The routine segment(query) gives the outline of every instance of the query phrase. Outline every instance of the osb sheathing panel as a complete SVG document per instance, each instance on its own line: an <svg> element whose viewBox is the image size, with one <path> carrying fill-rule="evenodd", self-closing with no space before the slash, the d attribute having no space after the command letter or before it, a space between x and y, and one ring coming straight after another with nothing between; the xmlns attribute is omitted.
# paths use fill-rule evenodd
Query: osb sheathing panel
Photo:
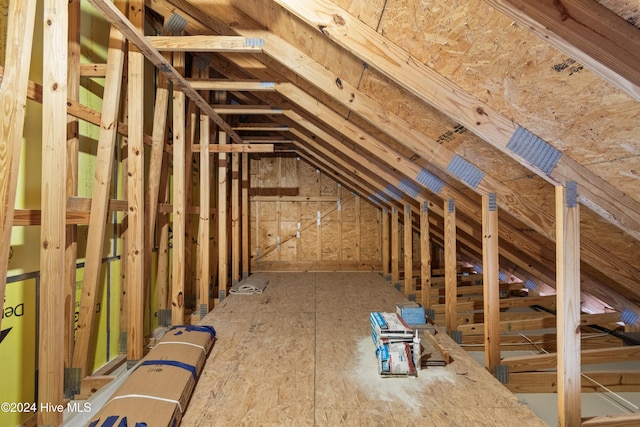
<svg viewBox="0 0 640 427"><path fill-rule="evenodd" d="M321 261L339 261L339 249L340 243L339 234L340 230L338 220L338 211L332 209L335 208L335 202L331 203L323 202L321 206L322 217L321 222L321 235L322 245L321 250L322 256Z"/></svg>
<svg viewBox="0 0 640 427"><path fill-rule="evenodd" d="M320 196L337 196L338 192L338 187L336 181L327 175L321 174L320 179Z"/></svg>
<svg viewBox="0 0 640 427"><path fill-rule="evenodd" d="M299 161L294 157L279 157L280 166L280 171L279 184L281 188L298 188L299 184L298 173L298 165Z"/></svg>
<svg viewBox="0 0 640 427"><path fill-rule="evenodd" d="M327 197L336 199L329 201L287 201L285 196L281 196L279 201L257 201L252 203L252 223L258 225L254 230L258 247L254 247L254 254L258 251L261 255L259 262L298 262L316 262L320 253L320 261L334 262L347 261L362 261L370 262L379 260L379 223L377 219L377 208L369 203L356 203L356 195L330 177L322 173L304 161L300 161L295 158L267 158L252 161L253 193L258 195L266 193L265 188L298 188L298 196L311 197ZM266 253L267 248L276 244L280 236L280 249ZM300 237L291 238L298 230L300 224ZM358 251L367 255L358 257ZM316 224L320 213L320 225Z"/></svg>
<svg viewBox="0 0 640 427"><path fill-rule="evenodd" d="M625 20L640 29L640 5L637 1L619 0L595 0L600 4L612 11Z"/></svg>
<svg viewBox="0 0 640 427"><path fill-rule="evenodd" d="M281 242L279 257L280 260L288 260L293 261L297 260L298 255L299 239L295 238L290 238L288 237L296 234L297 226L297 221L294 217L292 220L286 220L282 219L280 225L280 232ZM294 204L292 203L286 203L282 202L282 212L297 212L297 206L289 206ZM283 216L289 216L288 214Z"/></svg>
<svg viewBox="0 0 640 427"><path fill-rule="evenodd" d="M378 24L386 2L386 0L370 0L366 1L358 0L334 0L335 4L348 11L351 15L356 17L363 22L372 28L376 28Z"/></svg>
<svg viewBox="0 0 640 427"><path fill-rule="evenodd" d="M376 371L374 346L371 341L368 317L371 311L393 311L396 303L407 300L376 273L328 273L260 274L270 283L261 295L230 295L200 323L214 326L218 332L218 340L211 352L183 419L183 424L190 426L231 425L288 425L292 426L325 425L544 425L527 406L522 404L483 368L476 363L444 333L435 336L456 361L446 367L436 367L423 370L417 379L380 379ZM481 383L482 393L476 391Z"/></svg>
<svg viewBox="0 0 640 427"><path fill-rule="evenodd" d="M370 68L364 74L361 83L361 90L366 93L386 110L391 111L414 128L420 131L445 147L450 151L463 156L497 180L502 181L512 180L532 173L505 154L485 143L477 136L464 128L427 104L422 102L391 82L381 74ZM454 178L445 180L452 186L457 189L465 188L465 184Z"/></svg>
<svg viewBox="0 0 640 427"><path fill-rule="evenodd" d="M361 228L363 231L360 236L360 255L362 260L381 260L381 230L380 221L378 218L379 213L371 206L367 203L362 205L367 207L363 210L363 214L361 218Z"/></svg>
<svg viewBox="0 0 640 427"><path fill-rule="evenodd" d="M356 222L356 205L355 198L349 198L350 194L342 189L341 193L342 193L344 202L341 202L339 214L341 227L339 243L341 251L341 256L343 260L350 261L358 261L357 252L357 246L359 245L358 236L358 228L361 225ZM348 197L344 197L345 192Z"/></svg>
<svg viewBox="0 0 640 427"><path fill-rule="evenodd" d="M232 4L258 22L320 63L325 64L328 69L342 76L349 81L357 81L362 70L362 62L351 55L340 54L336 47L317 31L306 26L302 26L288 14L283 13L279 7L272 2L261 0L231 0Z"/></svg>
<svg viewBox="0 0 640 427"><path fill-rule="evenodd" d="M386 5L379 29L380 33L470 93L520 124L583 164L610 162L604 178L617 174L616 160L638 155L640 148L637 132L640 122L640 104L590 72L480 0L467 0L416 2L405 0L389 0ZM621 183L620 188L638 198L633 185Z"/></svg>
<svg viewBox="0 0 640 427"><path fill-rule="evenodd" d="M308 163L301 161L299 164L299 190L301 194L312 196L320 196L320 175L319 171Z"/></svg>

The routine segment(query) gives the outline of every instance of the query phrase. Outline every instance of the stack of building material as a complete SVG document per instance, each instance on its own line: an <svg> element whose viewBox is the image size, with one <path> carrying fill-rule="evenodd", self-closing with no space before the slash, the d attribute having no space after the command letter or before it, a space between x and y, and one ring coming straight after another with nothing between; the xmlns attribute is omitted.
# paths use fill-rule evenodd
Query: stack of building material
<svg viewBox="0 0 640 427"><path fill-rule="evenodd" d="M107 403L91 420L88 425L94 427L128 425L167 426L173 427L178 426L215 338L215 329L210 326L185 326L173 326L139 363Z"/></svg>
<svg viewBox="0 0 640 427"><path fill-rule="evenodd" d="M417 376L417 366L419 369L420 349L420 343L413 331L402 318L397 313L375 312L371 312L370 317L372 334L372 338L376 346L376 355L378 362L378 368L379 374L383 377L396 377Z"/></svg>
<svg viewBox="0 0 640 427"><path fill-rule="evenodd" d="M409 302L403 303L396 303L396 312L407 324L412 325L422 325L426 324L426 317L424 308L419 304L415 302Z"/></svg>

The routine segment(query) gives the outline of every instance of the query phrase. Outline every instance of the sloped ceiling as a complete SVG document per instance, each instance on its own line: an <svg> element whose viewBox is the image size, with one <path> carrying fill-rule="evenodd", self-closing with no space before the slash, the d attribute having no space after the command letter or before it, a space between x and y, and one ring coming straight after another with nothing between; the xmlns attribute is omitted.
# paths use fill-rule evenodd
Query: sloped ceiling
<svg viewBox="0 0 640 427"><path fill-rule="evenodd" d="M581 203L581 271L585 306L640 312L640 196L637 190L640 177L640 50L639 7L636 2L599 0L541 1L533 8L525 1L440 0L436 1L394 0L147 0L148 16L157 22L157 31L177 35L235 35L265 42L261 54L195 54L193 58L206 59L211 77L275 82L271 91L233 92L234 100L245 105L265 104L282 110L261 120L289 126L289 132L268 133L294 141L281 149L290 148L382 206L410 204L415 213L427 202L436 239L442 226L443 205L449 198L455 199L461 252L470 259L481 259L481 195L494 191L500 208L500 267L523 278L554 285L554 185L576 182ZM175 16L184 17L177 34L170 24ZM523 143L530 150L513 147ZM238 131L244 139L252 134Z"/></svg>

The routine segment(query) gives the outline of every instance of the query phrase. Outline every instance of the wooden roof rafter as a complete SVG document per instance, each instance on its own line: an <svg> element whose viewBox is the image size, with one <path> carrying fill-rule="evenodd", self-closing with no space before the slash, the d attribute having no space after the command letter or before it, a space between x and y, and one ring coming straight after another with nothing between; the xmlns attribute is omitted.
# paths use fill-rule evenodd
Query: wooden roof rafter
<svg viewBox="0 0 640 427"><path fill-rule="evenodd" d="M582 203L636 239L640 239L640 203L565 154L561 155L552 169L547 172L512 151L507 146L519 128L517 124L474 96L414 58L408 53L333 3L316 0L272 0L287 11L346 50L377 70L409 92L443 112L475 133L488 143L509 156L534 173L555 185L563 185L568 181L576 181L580 189L579 196Z"/></svg>
<svg viewBox="0 0 640 427"><path fill-rule="evenodd" d="M236 142L241 144L242 140L239 136L202 97L188 82L166 59L163 55L150 45L146 39L116 7L109 0L89 0L92 5L102 12L103 16L108 19L110 23L124 34L128 41L135 45L145 56L148 60L154 64L161 72L165 73L175 86L184 92L201 110L205 114L211 118L213 122L223 130Z"/></svg>

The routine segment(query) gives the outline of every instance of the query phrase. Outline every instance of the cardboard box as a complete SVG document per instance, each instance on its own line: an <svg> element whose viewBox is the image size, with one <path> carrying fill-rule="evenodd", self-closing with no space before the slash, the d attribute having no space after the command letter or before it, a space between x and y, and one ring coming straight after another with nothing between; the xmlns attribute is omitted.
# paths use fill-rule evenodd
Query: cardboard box
<svg viewBox="0 0 640 427"><path fill-rule="evenodd" d="M146 422L148 426L174 427L174 420L180 420L195 386L195 367L189 368L189 365L182 366L175 366L180 362L145 360L140 366L133 371L116 392L108 403L94 416L89 424L96 422L95 427L99 427L108 419L115 417L119 419L126 417L128 425L136 425L132 422L134 417L142 422Z"/></svg>
<svg viewBox="0 0 640 427"><path fill-rule="evenodd" d="M205 350L206 354L209 352L215 340L215 336L216 334L214 328L210 326L190 325L178 325L170 328L159 341L159 343L168 342L178 342L194 344L202 346Z"/></svg>
<svg viewBox="0 0 640 427"><path fill-rule="evenodd" d="M109 402L93 417L88 425L95 427L118 425L126 418L126 424L132 426L138 423L146 423L147 426L174 427L180 423L182 414L186 408L200 373L215 339L215 331L212 327L184 325L171 328L159 341L116 391Z"/></svg>
<svg viewBox="0 0 640 427"><path fill-rule="evenodd" d="M396 312L407 324L412 325L421 325L426 324L426 320L425 311L423 307L418 304L414 302L408 303L400 303L396 304Z"/></svg>
<svg viewBox="0 0 640 427"><path fill-rule="evenodd" d="M173 427L180 424L182 415L178 407L174 403L157 400L149 400L141 398L123 398L109 401L89 422L88 427L119 426L124 422L129 426L144 425L148 426Z"/></svg>

